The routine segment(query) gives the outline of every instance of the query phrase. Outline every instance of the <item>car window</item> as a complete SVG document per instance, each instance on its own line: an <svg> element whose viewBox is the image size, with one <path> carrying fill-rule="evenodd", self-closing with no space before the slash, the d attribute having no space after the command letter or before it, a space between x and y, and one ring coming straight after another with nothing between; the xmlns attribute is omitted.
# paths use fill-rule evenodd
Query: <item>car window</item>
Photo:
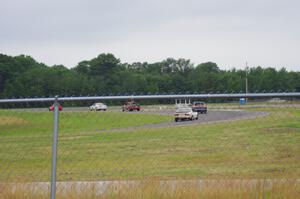
<svg viewBox="0 0 300 199"><path fill-rule="evenodd" d="M206 103L202 102L194 102L194 105L204 105Z"/></svg>
<svg viewBox="0 0 300 199"><path fill-rule="evenodd" d="M136 105L136 103L134 102L128 102L125 104L130 105Z"/></svg>

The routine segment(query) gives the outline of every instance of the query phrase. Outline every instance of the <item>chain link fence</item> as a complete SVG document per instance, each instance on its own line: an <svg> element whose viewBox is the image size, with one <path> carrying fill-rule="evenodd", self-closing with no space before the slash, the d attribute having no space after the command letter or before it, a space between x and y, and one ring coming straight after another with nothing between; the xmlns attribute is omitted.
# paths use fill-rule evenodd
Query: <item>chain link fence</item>
<svg viewBox="0 0 300 199"><path fill-rule="evenodd" d="M255 94L182 95L134 96L122 96L63 98L44 98L22 99L0 99L0 199L23 198L152 198L255 198L263 197L296 198L300 194L300 93L259 93ZM193 108L194 101L202 101L207 108L207 113L199 111L195 116L187 112L175 113L179 106ZM56 147L54 133L58 133L58 142ZM176 123L175 117L180 117Z"/></svg>

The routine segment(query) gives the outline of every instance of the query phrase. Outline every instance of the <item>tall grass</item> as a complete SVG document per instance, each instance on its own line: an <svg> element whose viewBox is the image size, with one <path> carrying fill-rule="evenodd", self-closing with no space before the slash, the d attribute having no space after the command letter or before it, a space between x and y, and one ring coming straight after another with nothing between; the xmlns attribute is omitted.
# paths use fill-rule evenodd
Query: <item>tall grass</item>
<svg viewBox="0 0 300 199"><path fill-rule="evenodd" d="M294 199L298 198L300 194L300 182L296 180L217 180L195 181L170 181L149 180L130 183L113 183L105 188L105 189L94 186L90 186L84 185L79 188L78 186L72 186L67 189L60 189L57 194L57 199L116 199L120 198L125 199L172 199L188 199L203 198L207 199L214 198L226 199L224 198L239 199L276 198ZM0 187L0 199L45 199L49 198L49 191L41 190L32 188L28 190L28 186L21 188L11 184L9 185Z"/></svg>

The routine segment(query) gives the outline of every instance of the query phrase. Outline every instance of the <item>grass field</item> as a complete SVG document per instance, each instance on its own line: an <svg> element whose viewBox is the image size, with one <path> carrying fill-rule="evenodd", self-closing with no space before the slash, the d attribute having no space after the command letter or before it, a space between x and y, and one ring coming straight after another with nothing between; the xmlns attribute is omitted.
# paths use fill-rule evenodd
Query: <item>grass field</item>
<svg viewBox="0 0 300 199"><path fill-rule="evenodd" d="M117 193L114 188L105 198L120 198L120 194L126 198L137 198L142 195L146 198L229 198L222 196L231 196L230 198L262 198L284 194L291 197L277 197L281 198L292 198L299 193L299 183L291 183L277 184L270 189L265 186L257 185L244 188L237 188L231 184L219 185L213 188L209 186L200 192L193 185L189 185L189 191L184 190L179 186L173 192L160 192L157 180L200 179L226 180L245 179L299 179L300 175L300 108L296 106L292 108L255 108L247 107L247 109L269 111L269 116L255 119L187 126L160 128L146 128L134 129L126 127L139 126L173 120L172 116L165 115L99 112L61 112L60 117L58 160L58 181L133 180L151 180L140 187L128 189L121 188ZM0 110L0 182L34 182L49 181L50 177L52 129L52 113L46 112L24 112L9 110ZM0 195L6 198L42 198L47 196L20 192L10 193L9 188L5 195ZM86 197L93 192L88 190L87 195L74 194L74 192L70 192L68 197L60 196L60 198L98 198L94 196Z"/></svg>
<svg viewBox="0 0 300 199"><path fill-rule="evenodd" d="M60 117L59 143L58 156L58 181L91 180L139 179L144 178L210 178L214 179L235 178L299 178L300 174L300 110L296 108L280 109L267 108L270 114L264 118L227 122L223 123L152 129L125 129L127 127L172 120L172 116L162 115L119 113L71 112L61 112ZM0 169L0 181L49 181L51 157L51 147L52 113L41 112L39 113L10 111L0 111ZM111 131L116 128L125 130Z"/></svg>

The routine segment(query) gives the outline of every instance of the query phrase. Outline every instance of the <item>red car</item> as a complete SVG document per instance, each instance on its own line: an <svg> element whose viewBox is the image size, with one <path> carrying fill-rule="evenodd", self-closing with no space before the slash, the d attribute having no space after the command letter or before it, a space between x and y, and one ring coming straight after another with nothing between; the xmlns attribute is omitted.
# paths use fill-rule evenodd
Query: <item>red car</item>
<svg viewBox="0 0 300 199"><path fill-rule="evenodd" d="M129 101L123 105L122 109L123 113L125 111L132 111L137 110L135 111L140 111L141 108L140 105L137 104L133 101Z"/></svg>
<svg viewBox="0 0 300 199"><path fill-rule="evenodd" d="M49 107L49 111L54 111L54 104ZM62 107L59 103L58 110L61 111L62 111Z"/></svg>

